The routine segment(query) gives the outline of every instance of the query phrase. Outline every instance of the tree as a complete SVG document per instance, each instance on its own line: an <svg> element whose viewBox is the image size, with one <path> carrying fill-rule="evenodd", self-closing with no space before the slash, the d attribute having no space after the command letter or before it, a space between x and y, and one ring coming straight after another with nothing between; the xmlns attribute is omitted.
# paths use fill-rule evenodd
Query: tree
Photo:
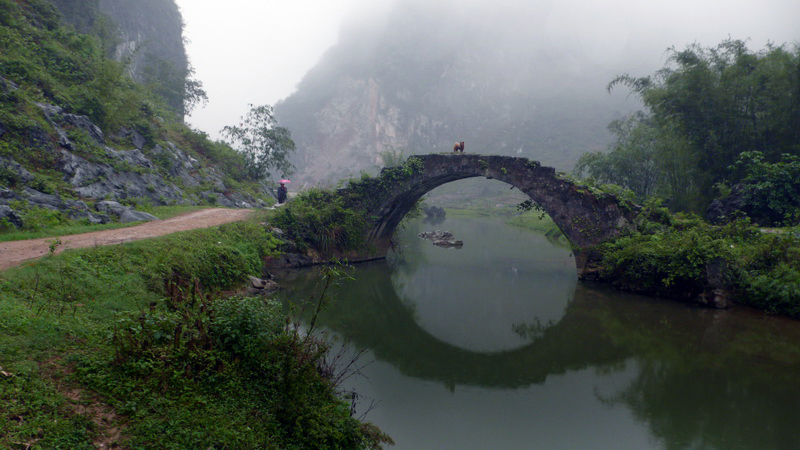
<svg viewBox="0 0 800 450"><path fill-rule="evenodd" d="M404 163L406 159L405 152L405 148L398 148L390 147L378 153L380 159L380 163L378 166L379 169L386 167L392 167L400 165Z"/></svg>
<svg viewBox="0 0 800 450"><path fill-rule="evenodd" d="M192 111L198 106L204 107L208 102L207 92L203 88L203 83L193 77L195 72L193 68L190 65L188 72L185 78L183 101L183 113L186 115L191 115Z"/></svg>
<svg viewBox="0 0 800 450"><path fill-rule="evenodd" d="M640 111L624 119L612 121L608 128L616 137L616 142L609 146L609 152L605 153L601 152L583 154L576 165L575 172L579 177L587 174L599 182L616 184L631 190L641 199L645 198L653 194L658 182L657 154L658 136L658 131L652 124L652 119Z"/></svg>
<svg viewBox="0 0 800 450"><path fill-rule="evenodd" d="M781 160L775 163L764 162L764 155L760 152L742 152L735 165L730 168L734 173L738 173L741 181L738 187L743 197L742 208L749 216L763 225L780 225L789 226L797 224L800 219L800 156L787 154L782 155Z"/></svg>
<svg viewBox="0 0 800 450"><path fill-rule="evenodd" d="M232 147L243 153L246 159L246 166L249 176L255 179L266 179L270 177L273 169L282 176L289 176L293 171L293 166L288 160L289 154L295 150L295 144L288 129L276 125L272 107L268 105L257 106L250 104L250 110L238 126L225 126L221 132L223 136Z"/></svg>
<svg viewBox="0 0 800 450"><path fill-rule="evenodd" d="M768 45L766 49L755 53L748 50L744 41L729 39L712 48L704 48L695 43L680 51L670 48L666 66L651 76L637 78L626 74L616 77L608 86L609 90L618 85L624 85L640 97L649 111L660 142L656 147L665 150L656 156L662 182L671 182L670 189L681 193L683 208L700 210L712 199L714 185L729 177L728 169L745 151L759 151L770 162L777 162L783 153L800 155L800 46L789 50L782 46ZM669 169L672 174L663 173Z"/></svg>

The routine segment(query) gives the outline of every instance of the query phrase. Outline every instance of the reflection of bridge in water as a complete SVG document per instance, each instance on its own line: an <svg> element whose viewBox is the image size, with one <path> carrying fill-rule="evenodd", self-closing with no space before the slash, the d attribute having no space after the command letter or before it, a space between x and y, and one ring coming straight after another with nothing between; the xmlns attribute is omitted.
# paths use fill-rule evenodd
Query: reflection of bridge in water
<svg viewBox="0 0 800 450"><path fill-rule="evenodd" d="M358 281L344 283L342 290L347 295L341 295L321 317L319 323L347 336L356 348L370 348L378 359L391 363L406 375L441 382L447 385L474 385L491 387L516 388L544 382L548 376L588 367L618 364L630 355L630 351L615 345L599 320L583 308L592 308L591 296L600 295L579 287L574 300L567 307L566 314L558 323L543 327L536 324L520 324L520 333L530 333L530 343L511 350L487 353L467 350L440 340L421 327L394 290L384 263L358 265ZM296 295L303 296L298 287L290 287ZM366 276L365 271L375 272ZM314 284L306 281L305 286Z"/></svg>
<svg viewBox="0 0 800 450"><path fill-rule="evenodd" d="M406 376L437 382L455 390L459 385L506 389L524 389L565 373L595 370L610 373L630 369L632 378L600 399L605 405L626 407L638 422L647 424L658 447L729 448L732 441L739 448L800 448L800 437L797 433L799 398L796 380L800 373L800 353L793 350L800 339L800 331L795 322L737 310L722 311L692 308L673 302L642 298L580 283L561 320L545 329L534 328L531 342L509 351L484 353L466 350L437 339L415 321L414 312L402 303L391 281L391 270L382 262L358 265L355 280L345 282L339 296L321 316L319 324L349 338L355 349L370 348L376 359L387 363ZM287 274L298 280L280 279L294 299L309 298L318 275L312 270Z"/></svg>
<svg viewBox="0 0 800 450"><path fill-rule="evenodd" d="M574 247L579 274L583 276L591 255L590 249L601 242L617 236L623 231L634 228L635 206L619 200L614 195L594 194L588 189L556 174L555 169L542 166L537 162L522 158L492 155L462 154L433 154L410 157L404 166L385 169L374 179L373 186L367 189L369 198L367 216L370 223L368 240L377 250L380 256L385 256L390 246L391 239L399 223L423 195L444 184L465 178L482 177L499 180L516 188L527 195L550 216ZM348 187L340 193L347 195Z"/></svg>

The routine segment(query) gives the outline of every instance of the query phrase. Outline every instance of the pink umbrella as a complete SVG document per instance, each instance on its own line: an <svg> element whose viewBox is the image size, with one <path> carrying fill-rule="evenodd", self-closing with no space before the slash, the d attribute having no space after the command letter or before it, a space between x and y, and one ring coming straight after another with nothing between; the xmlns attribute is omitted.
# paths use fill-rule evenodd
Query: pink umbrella
<svg viewBox="0 0 800 450"><path fill-rule="evenodd" d="M290 183L290 180L286 179L283 179L279 181L283 184Z"/></svg>

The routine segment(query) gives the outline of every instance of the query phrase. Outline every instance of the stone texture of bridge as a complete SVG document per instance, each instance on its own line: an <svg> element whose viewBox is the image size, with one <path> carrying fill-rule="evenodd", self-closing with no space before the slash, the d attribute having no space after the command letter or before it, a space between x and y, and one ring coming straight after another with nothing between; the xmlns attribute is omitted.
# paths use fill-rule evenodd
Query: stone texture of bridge
<svg viewBox="0 0 800 450"><path fill-rule="evenodd" d="M592 248L602 242L620 235L625 230L632 230L635 226L634 221L638 207L608 194L594 194L587 188L558 175L554 169L524 158L493 155L463 154L433 154L413 156L400 168L384 169L375 180L375 186L381 186L367 193L368 200L365 204L370 228L367 239L376 256L384 256L391 245L391 238L400 222L422 196L441 185L464 178L481 177L502 181L524 192L547 213L572 244L579 275L583 278L591 278L593 263Z"/></svg>

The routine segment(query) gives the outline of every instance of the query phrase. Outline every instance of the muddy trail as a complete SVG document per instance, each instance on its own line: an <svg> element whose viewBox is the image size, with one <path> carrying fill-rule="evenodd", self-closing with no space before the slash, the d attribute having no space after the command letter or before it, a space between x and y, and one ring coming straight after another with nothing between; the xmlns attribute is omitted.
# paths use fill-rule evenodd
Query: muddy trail
<svg viewBox="0 0 800 450"><path fill-rule="evenodd" d="M132 227L56 237L51 237L29 240L6 242L0 243L0 270L4 270L21 264L26 261L47 255L50 251L50 245L56 239L62 241L55 253L68 249L84 248L94 246L111 245L170 234L176 232L219 225L246 219L254 211L249 209L233 209L214 208L195 211L168 219L149 222Z"/></svg>

